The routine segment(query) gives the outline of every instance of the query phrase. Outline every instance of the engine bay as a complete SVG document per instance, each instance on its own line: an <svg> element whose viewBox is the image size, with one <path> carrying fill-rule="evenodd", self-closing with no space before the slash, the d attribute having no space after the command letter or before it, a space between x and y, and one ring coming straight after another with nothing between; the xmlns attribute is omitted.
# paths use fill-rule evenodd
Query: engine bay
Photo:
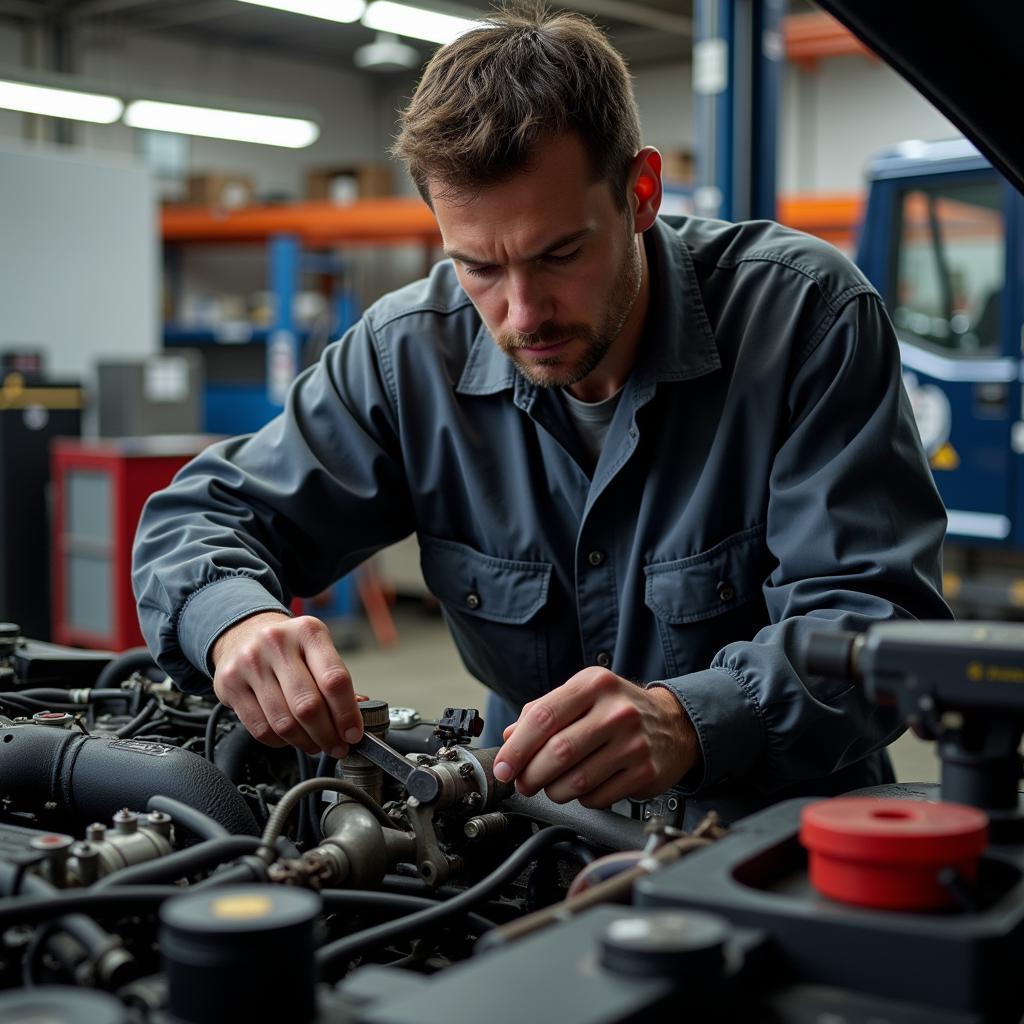
<svg viewBox="0 0 1024 1024"><path fill-rule="evenodd" d="M0 625L0 1019L14 1021L174 1021L273 1020L407 1024L468 1019L484 1012L493 1022L675 1020L1016 1022L1024 1006L1024 992L1013 966L1024 942L1024 829L1018 794L1023 701L1004 686L988 692L970 667L971 688L948 686L950 666L980 664L969 634L947 626L939 637L916 625L865 640L827 638L816 654L822 672L857 672L873 698L906 702L905 717L943 749L944 786L893 786L865 793L873 844L907 860L922 808L975 806L977 858L964 865L940 852L927 869L931 903L882 906L877 874L863 884L867 899L826 892L817 877L807 808L844 812L844 801L788 800L725 828L712 815L684 834L676 797L603 812L518 795L491 772L496 749L476 746L483 722L475 709L445 708L434 719L375 699L362 702L365 737L342 761L262 746L215 700L181 693L141 649L116 657L31 641ZM985 662L1022 660L1024 629L1003 627L986 638ZM839 828L840 860L861 838ZM932 837L927 846L951 851L960 839ZM934 686L903 686L929 668Z"/></svg>

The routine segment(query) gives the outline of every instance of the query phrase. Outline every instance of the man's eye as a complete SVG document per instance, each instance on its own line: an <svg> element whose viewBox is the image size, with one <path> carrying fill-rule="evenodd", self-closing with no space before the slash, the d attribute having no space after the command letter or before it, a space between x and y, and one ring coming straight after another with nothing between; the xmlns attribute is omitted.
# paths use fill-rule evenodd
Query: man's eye
<svg viewBox="0 0 1024 1024"><path fill-rule="evenodd" d="M468 275L481 278L491 276L496 268L490 265L478 266L472 266L464 265L464 269Z"/></svg>
<svg viewBox="0 0 1024 1024"><path fill-rule="evenodd" d="M582 246L566 254L548 254L542 258L545 262L555 265L565 265L575 260L580 255Z"/></svg>

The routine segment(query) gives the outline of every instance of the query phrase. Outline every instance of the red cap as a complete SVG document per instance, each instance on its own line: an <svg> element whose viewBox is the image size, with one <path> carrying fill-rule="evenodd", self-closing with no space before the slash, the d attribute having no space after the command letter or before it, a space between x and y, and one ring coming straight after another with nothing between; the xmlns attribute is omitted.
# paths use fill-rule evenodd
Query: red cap
<svg viewBox="0 0 1024 1024"><path fill-rule="evenodd" d="M952 867L968 879L976 878L978 858L987 845L987 816L975 808L951 803L847 797L810 804L802 811L800 840L809 852L810 880L817 891L830 898L860 906L893 909L928 909L951 904L953 896L936 878L941 869Z"/></svg>

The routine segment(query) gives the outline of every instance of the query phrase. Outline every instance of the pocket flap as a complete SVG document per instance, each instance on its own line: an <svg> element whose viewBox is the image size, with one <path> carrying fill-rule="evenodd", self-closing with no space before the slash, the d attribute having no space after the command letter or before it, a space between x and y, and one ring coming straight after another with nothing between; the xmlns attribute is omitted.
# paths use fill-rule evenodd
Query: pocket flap
<svg viewBox="0 0 1024 1024"><path fill-rule="evenodd" d="M421 536L421 566L428 588L435 597L448 607L473 616L502 623L521 624L533 617L547 601L552 566L548 563L504 559L487 555L461 543Z"/></svg>
<svg viewBox="0 0 1024 1024"><path fill-rule="evenodd" d="M765 526L757 526L735 534L704 552L682 559L645 565L645 603L659 618L671 624L683 624L707 619L731 610L757 596L762 582L761 571L765 541Z"/></svg>

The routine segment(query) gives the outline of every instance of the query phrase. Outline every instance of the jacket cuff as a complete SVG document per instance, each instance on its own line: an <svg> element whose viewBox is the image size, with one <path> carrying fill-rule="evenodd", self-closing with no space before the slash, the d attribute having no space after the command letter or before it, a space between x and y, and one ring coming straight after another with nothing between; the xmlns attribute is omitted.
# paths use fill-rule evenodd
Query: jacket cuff
<svg viewBox="0 0 1024 1024"><path fill-rule="evenodd" d="M647 688L662 687L668 689L677 699L693 725L697 735L701 752L701 762L672 788L688 798L729 779L743 776L749 767L761 757L765 742L764 729L759 706L739 676L724 668L713 668L683 676L649 683Z"/></svg>
<svg viewBox="0 0 1024 1024"><path fill-rule="evenodd" d="M245 575L231 575L211 582L193 593L184 605L177 624L178 642L183 653L197 670L212 679L213 671L209 658L215 641L230 626L259 612L278 611L290 615L290 611L253 578Z"/></svg>

